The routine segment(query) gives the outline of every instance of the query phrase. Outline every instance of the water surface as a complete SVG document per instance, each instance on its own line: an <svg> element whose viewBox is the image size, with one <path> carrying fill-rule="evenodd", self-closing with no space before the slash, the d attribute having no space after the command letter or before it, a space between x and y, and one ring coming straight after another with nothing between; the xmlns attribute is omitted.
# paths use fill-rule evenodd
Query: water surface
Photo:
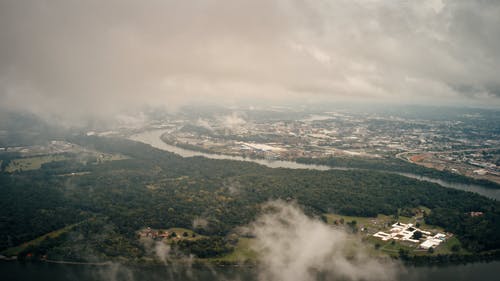
<svg viewBox="0 0 500 281"><path fill-rule="evenodd" d="M184 157L188 157L201 156L206 158L253 162L267 167L274 168L305 169L322 170L320 171L331 170L358 170L360 169L352 168L332 167L324 165L304 164L291 161L258 159L246 158L239 156L234 156L219 154L213 154L190 150L167 144L161 140L161 135L169 131L162 129L154 129L130 136L130 139L148 144L156 148L174 153ZM496 200L500 200L500 189L494 189L472 184L466 184L450 182L409 173L401 173L393 172L395 174L423 181L435 183L444 187L473 192Z"/></svg>
<svg viewBox="0 0 500 281"><path fill-rule="evenodd" d="M174 267L168 266L146 267L129 267L117 264L106 266L67 265L62 264L7 262L0 261L0 274L1 280L15 281L20 280L55 281L71 280L82 281L98 281L121 280L128 281L132 280L143 281L192 281L196 280L211 281L225 280L230 281L257 281L258 272L257 268L247 267ZM429 280L452 281L478 280L487 281L498 280L500 272L500 261L486 263L474 263L463 265L408 267L401 269L396 281L418 281ZM341 281L341 279L327 277L328 281Z"/></svg>

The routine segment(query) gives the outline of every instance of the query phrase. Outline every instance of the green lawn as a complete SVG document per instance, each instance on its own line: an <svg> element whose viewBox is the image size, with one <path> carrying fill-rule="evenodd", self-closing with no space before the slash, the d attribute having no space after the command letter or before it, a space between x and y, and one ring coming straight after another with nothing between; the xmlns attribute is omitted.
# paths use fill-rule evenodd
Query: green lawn
<svg viewBox="0 0 500 281"><path fill-rule="evenodd" d="M364 228L368 230L367 234L368 233L375 233L386 229L388 225L392 224L395 220L392 216L382 215L380 214L376 217L367 217L347 216L335 214L325 214L328 224L334 224L334 220L338 222L342 219L344 220L344 225L349 222L356 221L356 224L359 229ZM408 221L410 218L400 217L400 222Z"/></svg>
<svg viewBox="0 0 500 281"><path fill-rule="evenodd" d="M451 254L453 253L465 255L471 253L464 249L463 248L459 240L455 237L452 237L448 239L438 247L435 250L434 254ZM455 252L452 251L452 247L457 244L459 248L459 251Z"/></svg>
<svg viewBox="0 0 500 281"><path fill-rule="evenodd" d="M368 217L346 216L335 214L325 214L328 224L334 224L335 221L339 222L342 218L344 221L344 225L353 220L357 222L358 229L365 228L365 232L357 232L368 245L369 253L374 256L383 256L385 255L398 256L400 249L408 250L410 255L430 255L427 250L418 249L418 244L414 244L410 242L395 241L393 244L391 240L387 241L382 241L381 239L371 236L378 231L389 231L391 224L397 221L404 223L417 223L417 217L411 217L399 216L397 220L392 216L382 215L380 214L376 217ZM452 254L451 247L456 244L460 245L460 249L459 254L468 254L461 246L460 243L456 237L452 237L436 248L433 255L442 254ZM421 229L433 232L445 232L441 227L431 225L427 225L423 219L418 220ZM430 213L430 209L423 207L419 207L419 209L424 209L426 213ZM378 249L374 248L377 244L379 245Z"/></svg>
<svg viewBox="0 0 500 281"><path fill-rule="evenodd" d="M26 171L40 169L43 164L51 162L67 160L71 159L75 159L74 157L66 154L52 154L48 155L36 156L14 159L12 160L4 171L9 172ZM87 153L83 153L79 155L90 156L95 155L97 158L97 163L101 163L109 161L114 161L128 159L130 158L126 156L121 154L107 154Z"/></svg>
<svg viewBox="0 0 500 281"><path fill-rule="evenodd" d="M234 249L234 251L222 257L209 259L207 260L218 262L232 262L230 263L238 262L253 261L257 260L257 253L252 248L252 244L254 239L250 238L240 237Z"/></svg>
<svg viewBox="0 0 500 281"><path fill-rule="evenodd" d="M43 235L30 241L24 243L18 246L9 248L3 251L2 254L6 256L15 256L17 255L28 247L31 246L36 246L46 239L47 238L55 238L70 230L74 227L80 223L76 223L76 224L69 225L65 227L51 232Z"/></svg>
<svg viewBox="0 0 500 281"><path fill-rule="evenodd" d="M100 154L99 159L101 160L98 160L103 162L110 161L114 161L128 159L130 158L126 156L121 154Z"/></svg>
<svg viewBox="0 0 500 281"><path fill-rule="evenodd" d="M40 169L42 164L56 161L60 161L68 159L68 157L64 155L58 154L53 154L55 155L33 156L35 157L20 158L12 160L6 168L6 172L26 171Z"/></svg>
<svg viewBox="0 0 500 281"><path fill-rule="evenodd" d="M170 233L175 232L177 236L176 238L169 238L168 240L178 239L187 240L196 240L204 238L206 238L206 236L198 234L191 230L186 228L170 228L162 231L166 231ZM184 233L187 233L187 236L183 236ZM195 234L195 237L192 237L193 233Z"/></svg>
<svg viewBox="0 0 500 281"><path fill-rule="evenodd" d="M343 219L345 224L352 221L356 221L359 228L367 228L369 231L369 233L374 233L378 231L382 231L387 230L387 226L397 221L404 223L413 223L414 225L419 221L420 228L431 231L438 232L444 232L443 228L431 225L426 224L424 220L419 220L415 217L411 217L399 216L397 220L392 216L384 215L380 214L376 217L367 217L347 216L335 214L323 214L327 219L327 224L333 224L335 220L340 221L340 219ZM430 214L430 209L423 207L418 207L425 210Z"/></svg>

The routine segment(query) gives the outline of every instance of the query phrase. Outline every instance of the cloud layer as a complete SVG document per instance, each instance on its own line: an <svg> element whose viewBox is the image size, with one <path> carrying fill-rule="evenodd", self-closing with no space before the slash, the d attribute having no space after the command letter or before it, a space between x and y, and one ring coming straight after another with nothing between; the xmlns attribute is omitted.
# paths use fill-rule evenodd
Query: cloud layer
<svg viewBox="0 0 500 281"><path fill-rule="evenodd" d="M256 238L255 249L259 254L260 263L259 274L259 280L264 281L272 280L277 281L348 280L395 280L398 272L396 264L391 261L381 261L368 256L361 245L355 247L353 238L348 236L344 231L333 228L320 221L309 218L295 205L285 203L281 201L275 201L267 204L268 212L259 218L252 226L252 230Z"/></svg>
<svg viewBox="0 0 500 281"><path fill-rule="evenodd" d="M497 77L500 70L500 2L493 0L457 0L393 1L371 0L291 0L259 1L237 0L226 1L206 0L182 1L165 0L139 1L91 1L59 0L48 1L2 0L0 6L0 104L5 107L27 110L39 113L104 115L146 104L173 106L202 101L218 101L226 103L257 101L280 102L284 100L301 101L333 100L392 101L426 103L489 105L499 107L500 83Z"/></svg>

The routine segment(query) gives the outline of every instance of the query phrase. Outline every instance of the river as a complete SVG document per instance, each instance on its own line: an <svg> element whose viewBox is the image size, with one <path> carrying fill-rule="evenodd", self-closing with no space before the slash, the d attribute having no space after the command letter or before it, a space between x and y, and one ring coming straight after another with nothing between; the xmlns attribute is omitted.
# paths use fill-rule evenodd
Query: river
<svg viewBox="0 0 500 281"><path fill-rule="evenodd" d="M150 145L156 148L174 153L184 157L188 157L201 156L206 158L253 162L265 166L272 168L306 169L323 170L360 170L355 168L329 167L331 166L308 164L304 164L291 161L273 160L245 158L240 156L235 156L216 154L212 154L189 150L167 144L160 139L161 135L168 131L162 129L154 129L130 136L131 140L142 142ZM445 187L467 191L474 192L492 199L500 200L500 189L494 189L472 184L465 184L450 182L409 173L400 173L392 172L395 174L423 181L431 182Z"/></svg>
<svg viewBox="0 0 500 281"><path fill-rule="evenodd" d="M191 268L181 267L174 268L170 266L144 267L128 267L117 264L106 266L96 266L76 265L54 264L38 262L37 263L5 262L0 261L0 275L2 280L14 281L21 280L54 281L72 280L81 281L101 281L119 280L128 281L137 280L160 281L185 281L198 280L209 281L224 280L257 281L257 268L241 267L195 267ZM400 270L396 280L405 281L417 281L430 280L451 281L480 280L484 281L497 280L500 272L500 261L486 263L472 263L463 265L406 267ZM324 279L332 281L330 276ZM334 278L333 280L343 280Z"/></svg>

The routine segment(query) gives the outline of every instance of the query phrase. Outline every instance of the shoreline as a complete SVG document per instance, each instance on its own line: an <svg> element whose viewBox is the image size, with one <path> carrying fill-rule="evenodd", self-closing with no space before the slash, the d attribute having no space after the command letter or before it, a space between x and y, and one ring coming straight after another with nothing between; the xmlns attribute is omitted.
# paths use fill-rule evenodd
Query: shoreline
<svg viewBox="0 0 500 281"><path fill-rule="evenodd" d="M165 141L163 135L168 132L160 128L159 129L147 130L127 136L125 138L150 145L155 148L170 152L185 158L188 157L204 157L210 159L224 159L229 160L251 162L271 168L307 169L324 171L333 170L371 171L383 173L388 173L431 183L447 188L451 188L468 192L472 192L496 201L500 201L500 189L478 184L452 181L448 181L438 178L434 178L423 175L400 172L381 169L368 169L352 167L345 167L335 166L317 163L309 163L300 161L270 160L263 158L247 158L240 156L212 153L208 153L200 151L183 148L182 146L173 145Z"/></svg>
<svg viewBox="0 0 500 281"><path fill-rule="evenodd" d="M115 264L120 264L129 266L140 267L177 266L182 265L192 267L204 266L253 268L258 266L259 262L257 260L231 261L217 260L220 258L200 259L176 259L165 262L158 260L128 260L124 259L118 260L111 260L99 262L69 261L31 258L29 259L21 259L3 256L5 257L0 258L0 262L37 263L57 264L75 266L99 266L97 267L111 266ZM416 267L444 267L458 265L463 265L479 263L487 263L500 261L500 250L490 252L475 254L468 254L462 255L458 254L436 255L429 256L429 255L401 257L395 256L376 257L376 259L385 262L398 262L405 266Z"/></svg>

